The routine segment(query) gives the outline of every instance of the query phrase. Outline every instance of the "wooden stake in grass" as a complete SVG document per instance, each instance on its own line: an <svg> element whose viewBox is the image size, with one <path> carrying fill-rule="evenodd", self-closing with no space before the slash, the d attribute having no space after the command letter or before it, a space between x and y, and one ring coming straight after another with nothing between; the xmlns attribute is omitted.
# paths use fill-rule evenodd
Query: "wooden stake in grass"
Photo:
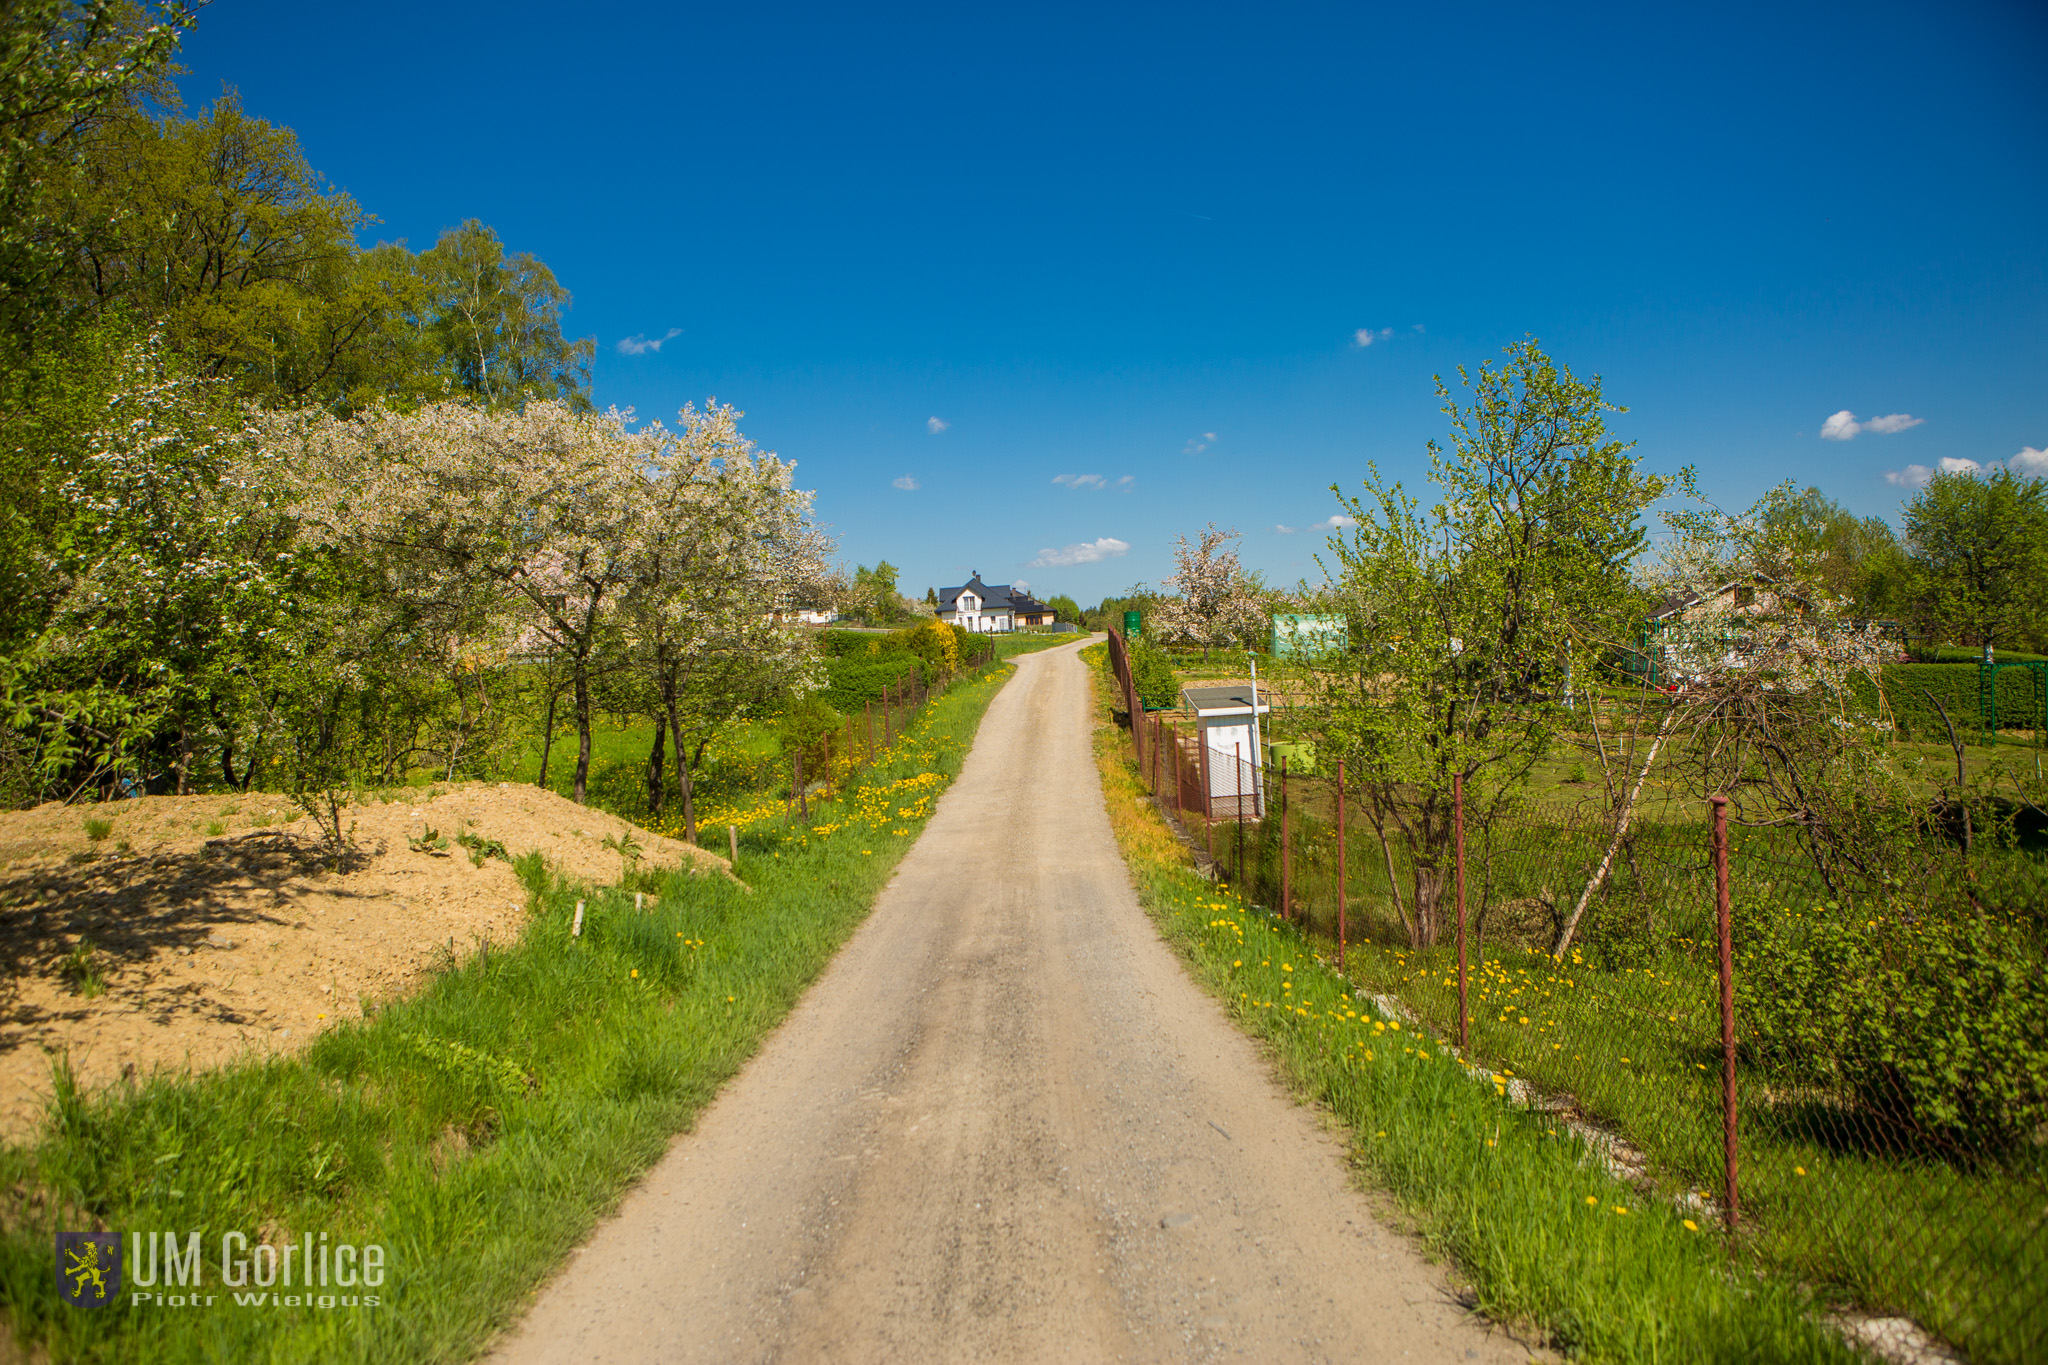
<svg viewBox="0 0 2048 1365"><path fill-rule="evenodd" d="M728 825L728 832L729 836L730 862L736 870L738 859L737 829L735 825Z"/></svg>
<svg viewBox="0 0 2048 1365"><path fill-rule="evenodd" d="M584 919L585 909L585 902L579 899L576 903L572 928L572 937L580 937Z"/></svg>

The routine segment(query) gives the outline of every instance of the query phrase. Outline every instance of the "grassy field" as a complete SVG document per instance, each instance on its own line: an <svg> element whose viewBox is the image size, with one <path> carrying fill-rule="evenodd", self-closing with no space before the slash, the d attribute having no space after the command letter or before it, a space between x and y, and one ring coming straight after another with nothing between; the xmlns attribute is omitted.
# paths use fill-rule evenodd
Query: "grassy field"
<svg viewBox="0 0 2048 1365"><path fill-rule="evenodd" d="M0 1295L18 1343L62 1361L396 1361L465 1359L512 1320L528 1295L745 1061L856 927L964 757L986 706L1011 670L1003 666L941 695L840 801L817 810L809 827L762 820L748 830L739 867L748 889L718 877L675 874L606 889L563 884L535 862L520 866L532 907L524 934L511 947L446 964L428 989L324 1035L302 1053L193 1076L156 1076L89 1098L60 1085L47 1136L35 1146L0 1148ZM59 1304L50 1265L55 1230L92 1228L199 1235L203 1307L119 1303L87 1312ZM255 1243L324 1235L332 1245L383 1246L388 1267L377 1307L238 1307L222 1278L222 1237L233 1230ZM587 902L583 936L569 934L577 901ZM634 890L656 896L644 913L634 909Z"/></svg>
<svg viewBox="0 0 2048 1365"><path fill-rule="evenodd" d="M1777 1279L1731 1274L1727 1246L1695 1212L1614 1178L1556 1118L1508 1102L1506 1072L1470 1073L1444 1046L1370 1007L1326 962L1325 946L1197 874L1146 798L1119 733L1105 723L1098 731L1098 755L1113 823L1146 907L1198 977L1272 1053L1297 1089L1345 1123L1362 1178L1391 1190L1415 1216L1426 1240L1453 1258L1477 1293L1480 1308L1499 1320L1531 1327L1581 1358L1599 1361L1849 1361L1856 1357L1816 1321L1805 1294Z"/></svg>

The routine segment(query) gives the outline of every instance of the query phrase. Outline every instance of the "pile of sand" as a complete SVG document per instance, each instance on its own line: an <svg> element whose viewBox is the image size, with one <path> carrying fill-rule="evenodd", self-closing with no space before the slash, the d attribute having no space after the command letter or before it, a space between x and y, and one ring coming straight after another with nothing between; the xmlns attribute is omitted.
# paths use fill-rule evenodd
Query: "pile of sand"
<svg viewBox="0 0 2048 1365"><path fill-rule="evenodd" d="M49 1090L52 1054L68 1052L79 1079L90 1087L156 1068L214 1067L250 1049L299 1047L334 1021L361 1016L364 1006L405 992L450 952L465 959L487 939L502 944L516 937L524 916L524 893L508 862L491 856L479 867L454 837L465 832L501 843L513 857L537 849L560 874L607 885L619 879L622 860L601 841L630 831L646 866L690 865L730 876L727 860L528 785L477 783L405 793L345 810L352 849L341 873L327 871L315 828L286 797L264 794L144 798L92 806L49 805L0 815L0 1137L18 1140L33 1132ZM97 997L82 995L67 964L89 940L91 968L106 984ZM431 827L450 842L445 852L414 852L407 842ZM103 839L88 838L88 819L112 824Z"/></svg>

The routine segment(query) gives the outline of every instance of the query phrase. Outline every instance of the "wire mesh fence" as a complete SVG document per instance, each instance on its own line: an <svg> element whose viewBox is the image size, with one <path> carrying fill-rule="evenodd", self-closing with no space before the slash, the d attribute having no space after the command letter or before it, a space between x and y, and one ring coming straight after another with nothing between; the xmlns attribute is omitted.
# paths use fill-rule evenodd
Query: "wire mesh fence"
<svg viewBox="0 0 2048 1365"><path fill-rule="evenodd" d="M1469 803L1456 782L1422 838L1412 808L1400 819L1336 767L1308 775L1214 754L1182 722L1142 712L1115 636L1110 649L1137 768L1160 805L1239 893L1323 941L1359 993L1455 1045L1519 1103L1581 1134L1615 1173L1726 1232L1731 1250L1797 1278L1847 1318L1907 1317L1966 1360L2015 1362L2048 1358L2048 986L2043 980L2042 907L2048 872L2037 850L1981 846L1967 863L1931 848L1917 878L1857 886L1819 860L1800 828L1731 826L1726 802L1668 800L1626 823L1600 802Z"/></svg>

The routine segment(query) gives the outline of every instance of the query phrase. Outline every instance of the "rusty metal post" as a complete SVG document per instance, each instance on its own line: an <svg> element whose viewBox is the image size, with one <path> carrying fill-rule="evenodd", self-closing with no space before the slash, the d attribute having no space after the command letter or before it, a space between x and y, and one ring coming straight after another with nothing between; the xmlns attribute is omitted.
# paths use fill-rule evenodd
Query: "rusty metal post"
<svg viewBox="0 0 2048 1365"><path fill-rule="evenodd" d="M1280 792L1282 811L1281 838L1281 911L1283 918L1292 920L1291 887L1291 835L1288 784L1287 758L1283 755L1280 762Z"/></svg>
<svg viewBox="0 0 2048 1365"><path fill-rule="evenodd" d="M1718 940L1722 1057L1725 1196L1725 1219L1728 1230L1734 1232L1739 1218L1738 1156L1738 1128L1731 913L1728 862L1727 797L1712 797L1712 844L1716 886L1716 916Z"/></svg>
<svg viewBox="0 0 2048 1365"><path fill-rule="evenodd" d="M1209 748L1197 721L1198 757L1200 766L1201 802L1206 846L1212 869L1215 863L1213 837L1213 796L1209 765Z"/></svg>
<svg viewBox="0 0 2048 1365"><path fill-rule="evenodd" d="M1457 926L1457 980L1459 1023L1459 1046L1461 1051L1469 1048L1468 973L1467 968L1464 815L1464 774L1455 774L1453 792L1454 811L1455 891Z"/></svg>
<svg viewBox="0 0 2048 1365"><path fill-rule="evenodd" d="M1236 878L1241 889L1244 885L1244 800L1245 796L1244 775L1245 762L1242 747L1236 746L1233 753L1234 774L1236 791L1235 826Z"/></svg>
<svg viewBox="0 0 2048 1365"><path fill-rule="evenodd" d="M867 739L867 764L872 767L875 757L874 711L873 700L870 699L864 703L866 719Z"/></svg>
<svg viewBox="0 0 2048 1365"><path fill-rule="evenodd" d="M1337 964L1340 974L1344 969L1347 932L1346 848L1345 775L1345 761L1340 757L1337 766L1336 789L1337 863L1337 903L1338 919Z"/></svg>
<svg viewBox="0 0 2048 1365"><path fill-rule="evenodd" d="M1173 797L1173 806L1175 821L1184 827L1185 823L1182 799L1182 776L1183 756L1176 729L1169 723L1165 723L1169 746Z"/></svg>

